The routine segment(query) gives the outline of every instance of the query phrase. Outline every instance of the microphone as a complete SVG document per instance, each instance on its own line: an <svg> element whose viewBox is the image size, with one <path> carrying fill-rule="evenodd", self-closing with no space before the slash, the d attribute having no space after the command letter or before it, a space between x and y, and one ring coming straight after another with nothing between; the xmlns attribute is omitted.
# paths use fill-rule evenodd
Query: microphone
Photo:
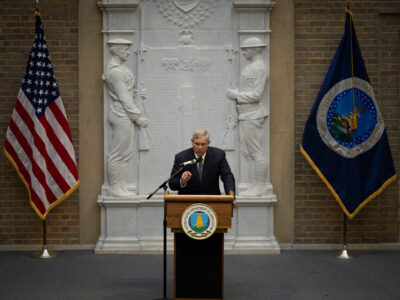
<svg viewBox="0 0 400 300"><path fill-rule="evenodd" d="M187 161L183 163L182 163L178 166L183 167L194 164L201 162L203 160L202 157L199 157L192 160L188 161Z"/></svg>

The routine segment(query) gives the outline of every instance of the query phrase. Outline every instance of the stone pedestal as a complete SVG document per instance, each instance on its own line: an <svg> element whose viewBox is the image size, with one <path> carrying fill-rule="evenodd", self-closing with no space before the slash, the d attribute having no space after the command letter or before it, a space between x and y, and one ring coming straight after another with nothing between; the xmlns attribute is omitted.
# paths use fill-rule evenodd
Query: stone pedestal
<svg viewBox="0 0 400 300"><path fill-rule="evenodd" d="M99 195L98 202L101 207L101 234L95 249L95 253L150 253L162 251L163 242L162 229L163 211L163 200L161 195L156 195L150 200L140 196L131 198L117 198ZM267 197L237 198L237 206L234 210L234 216L232 220L232 227L225 236L225 249L227 253L266 253L275 254L280 253L280 248L273 233L273 212L276 198L272 195ZM168 229L167 246L168 250L173 250L173 235Z"/></svg>
<svg viewBox="0 0 400 300"><path fill-rule="evenodd" d="M275 238L273 230L273 219L274 207L277 201L274 195L269 196L249 198L237 197L238 206L234 218L234 229L231 233L227 234L225 246L225 250L232 250L233 252L242 251L261 251L273 254L280 253L280 248Z"/></svg>
<svg viewBox="0 0 400 300"><path fill-rule="evenodd" d="M163 211L163 200L161 195L157 195L150 200L145 199L145 197L129 197L123 198L119 197L99 196L98 202L101 207L101 234L95 249L95 253L130 253L135 252L160 250L163 246L163 235L162 231ZM168 244L173 243L173 236L170 234L168 238ZM169 245L169 249L173 249L173 245Z"/></svg>

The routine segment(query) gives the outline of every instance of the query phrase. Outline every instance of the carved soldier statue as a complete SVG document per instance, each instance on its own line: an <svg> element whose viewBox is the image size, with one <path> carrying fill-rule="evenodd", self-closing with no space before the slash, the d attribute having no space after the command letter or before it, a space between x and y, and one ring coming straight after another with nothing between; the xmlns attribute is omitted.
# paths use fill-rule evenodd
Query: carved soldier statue
<svg viewBox="0 0 400 300"><path fill-rule="evenodd" d="M266 194L267 166L264 150L264 137L263 124L268 114L262 103L263 96L268 76L267 69L263 56L263 51L267 45L259 38L255 37L245 39L241 47L242 52L249 64L242 70L238 89L227 89L226 96L231 100L236 101L238 113L240 140L242 153L248 164L248 189L238 194L244 196L261 196Z"/></svg>
<svg viewBox="0 0 400 300"><path fill-rule="evenodd" d="M125 180L127 166L134 153L134 133L135 125L142 127L148 127L148 120L141 113L134 103L134 89L136 85L135 77L131 71L124 63L127 60L130 53L129 48L133 42L119 38L107 41L110 50L111 57L106 67L105 72L102 77L105 82L108 93L111 99L109 109L108 118L111 140L109 146L107 158L107 169L110 187L109 191L111 196L121 197L122 196L129 196L134 193L128 190Z"/></svg>

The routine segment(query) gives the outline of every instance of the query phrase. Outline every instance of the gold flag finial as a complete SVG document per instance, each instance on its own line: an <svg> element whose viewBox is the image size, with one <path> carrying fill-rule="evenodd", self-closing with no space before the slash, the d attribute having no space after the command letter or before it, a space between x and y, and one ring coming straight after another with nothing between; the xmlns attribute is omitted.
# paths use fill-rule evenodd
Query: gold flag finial
<svg viewBox="0 0 400 300"><path fill-rule="evenodd" d="M39 16L41 19L40 8L39 0L35 0L35 16Z"/></svg>
<svg viewBox="0 0 400 300"><path fill-rule="evenodd" d="M346 13L349 13L352 17L351 5L350 4L350 0L346 0Z"/></svg>
<svg viewBox="0 0 400 300"><path fill-rule="evenodd" d="M37 16L41 17L40 11L40 7L39 0L35 0L35 16Z"/></svg>

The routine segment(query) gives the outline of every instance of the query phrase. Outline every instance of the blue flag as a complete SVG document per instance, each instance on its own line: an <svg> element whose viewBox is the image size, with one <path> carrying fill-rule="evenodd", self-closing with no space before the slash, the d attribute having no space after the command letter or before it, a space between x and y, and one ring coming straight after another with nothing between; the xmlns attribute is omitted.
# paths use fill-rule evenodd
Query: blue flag
<svg viewBox="0 0 400 300"><path fill-rule="evenodd" d="M382 192L384 188L396 179L396 175L383 119L375 99L358 43L352 20L352 12L347 8L346 17L345 32L330 66L305 126L300 150L307 160L330 190L348 217L352 219L369 201Z"/></svg>

